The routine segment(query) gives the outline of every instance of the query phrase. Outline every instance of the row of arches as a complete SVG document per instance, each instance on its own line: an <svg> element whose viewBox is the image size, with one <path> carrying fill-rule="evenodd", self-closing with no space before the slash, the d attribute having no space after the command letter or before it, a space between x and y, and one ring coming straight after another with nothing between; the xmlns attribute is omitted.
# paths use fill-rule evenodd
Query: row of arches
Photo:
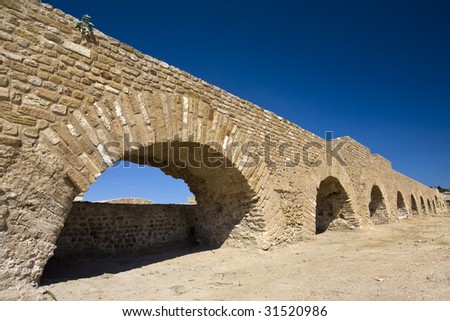
<svg viewBox="0 0 450 321"><path fill-rule="evenodd" d="M426 203L422 195L417 198L414 194L410 194L409 209L406 203L403 194L399 191L397 191L396 198L396 218L401 219L408 217L409 213L415 216L422 214L438 214L437 206L442 208L442 203L441 205L435 195L435 200L427 198ZM381 224L389 222L390 216L387 210L386 201L380 188L378 185L373 185L371 192L371 197L369 205L370 218L374 224ZM420 202L420 207L417 201L418 199Z"/></svg>
<svg viewBox="0 0 450 321"><path fill-rule="evenodd" d="M439 202L437 196L433 198L425 198L421 195L413 193L407 196L398 190L392 203L388 202L380 186L375 184L371 188L368 206L370 218L373 224L384 224L397 219L404 219L411 216L426 215L434 215L445 208L445 204ZM330 176L322 180L317 190L316 203L316 235L325 232L328 228L342 225L350 217L354 215L354 211L348 193L341 184L338 178ZM388 204L392 204L390 208Z"/></svg>

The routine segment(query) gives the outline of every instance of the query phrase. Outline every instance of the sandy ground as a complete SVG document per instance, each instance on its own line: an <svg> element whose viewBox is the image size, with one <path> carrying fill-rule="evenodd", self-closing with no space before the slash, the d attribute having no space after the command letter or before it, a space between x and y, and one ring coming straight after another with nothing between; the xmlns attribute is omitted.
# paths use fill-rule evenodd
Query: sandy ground
<svg viewBox="0 0 450 321"><path fill-rule="evenodd" d="M328 231L307 242L266 252L253 250L223 248L215 250L193 251L173 251L156 254L103 259L80 260L75 262L61 262L48 269L40 290L50 292L59 300L450 300L450 217L413 219L397 223L349 231Z"/></svg>

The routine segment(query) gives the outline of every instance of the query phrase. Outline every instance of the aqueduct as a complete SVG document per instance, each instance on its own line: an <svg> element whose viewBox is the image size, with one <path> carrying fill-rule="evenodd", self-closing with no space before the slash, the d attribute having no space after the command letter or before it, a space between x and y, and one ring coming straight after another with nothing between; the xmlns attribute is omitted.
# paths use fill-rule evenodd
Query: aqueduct
<svg viewBox="0 0 450 321"><path fill-rule="evenodd" d="M393 170L390 162L349 137L327 141L270 112L232 95L185 72L147 55L96 30L92 39L84 39L71 27L72 17L57 9L35 0L1 1L0 48L0 234L0 290L38 282L47 261L53 254L56 242L76 195L87 190L108 166L121 159L159 167L167 174L184 180L196 197L199 209L195 219L198 238L203 242L214 245L245 246L266 249L279 244L292 244L331 228L349 228L392 221L417 215L440 215L448 210L440 193Z"/></svg>

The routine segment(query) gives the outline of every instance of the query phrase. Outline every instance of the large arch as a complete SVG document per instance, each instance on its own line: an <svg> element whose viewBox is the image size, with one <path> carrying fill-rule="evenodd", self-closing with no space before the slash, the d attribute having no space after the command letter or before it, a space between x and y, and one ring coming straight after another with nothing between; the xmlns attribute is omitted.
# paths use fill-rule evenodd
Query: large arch
<svg viewBox="0 0 450 321"><path fill-rule="evenodd" d="M349 196L337 178L330 176L321 182L317 191L316 212L316 233L319 234L324 232L329 228L347 226L346 219L349 217L353 217L354 213L351 204Z"/></svg>
<svg viewBox="0 0 450 321"><path fill-rule="evenodd" d="M171 141L173 142L156 143L151 146L145 146L138 150L131 150L125 157L135 163L148 165L160 168L165 173L175 178L180 178L184 180L196 198L198 210L196 229L197 236L201 242L215 246L221 246L229 236L231 232L255 206L255 194L247 180L223 153L214 149L210 146L192 142Z"/></svg>
<svg viewBox="0 0 450 321"><path fill-rule="evenodd" d="M389 217L384 197L378 185L373 185L371 192L370 198L369 209L371 221L375 224L381 224L389 222Z"/></svg>
<svg viewBox="0 0 450 321"><path fill-rule="evenodd" d="M419 212L416 200L413 194L411 194L411 212L414 216L419 215Z"/></svg>
<svg viewBox="0 0 450 321"><path fill-rule="evenodd" d="M408 214L406 206L405 201L401 192L399 190L397 193L397 217L400 218L406 218Z"/></svg>
<svg viewBox="0 0 450 321"><path fill-rule="evenodd" d="M250 140L224 115L212 111L209 105L203 104L196 98L162 94L148 95L146 101L140 93L130 93L116 97L107 95L92 106L83 106L68 115L67 122L46 128L29 149L28 154L11 165L4 179L16 183L10 186L11 190L20 191L20 197L12 201L7 230L8 242L13 247L21 246L28 265L32 267L29 271L18 264L16 270L12 269L10 281L24 278L38 283L45 264L53 254L56 241L76 195L86 191L108 166L121 159L157 167L167 174L184 180L196 197L199 212L196 221L196 237L204 244L219 246L225 242L231 246L251 246L266 247L265 238L266 225L262 213L262 208L269 210L271 217L276 217L278 204L263 206L271 200L257 196L260 189L269 190L263 183L268 179L265 164L257 162L247 154L236 152L236 148L231 145L232 141L241 139L245 142ZM209 115L199 119L203 122L186 121L186 113L177 113L177 102L184 102L184 109L195 108L194 112ZM139 100L142 108L139 112L132 113L130 108ZM154 115L153 121L150 117L147 126L138 126L147 119L143 115ZM34 222L31 229L23 229L30 222ZM174 110L172 115L165 112L168 107ZM15 262L16 258L8 258L3 262ZM31 243L21 242L25 238L31 238ZM23 207L30 200L35 205ZM40 185L29 185L30 180ZM14 209L14 202L21 205ZM223 125L219 129L217 122Z"/></svg>

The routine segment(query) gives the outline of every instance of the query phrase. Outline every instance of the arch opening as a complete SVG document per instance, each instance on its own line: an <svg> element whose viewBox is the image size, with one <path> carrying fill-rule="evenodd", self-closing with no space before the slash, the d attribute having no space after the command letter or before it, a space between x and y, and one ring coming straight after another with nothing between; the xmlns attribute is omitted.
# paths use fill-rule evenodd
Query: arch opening
<svg viewBox="0 0 450 321"><path fill-rule="evenodd" d="M380 189L378 185L373 185L371 192L371 197L369 205L370 218L374 224L382 224L388 222L389 218L384 198Z"/></svg>
<svg viewBox="0 0 450 321"><path fill-rule="evenodd" d="M78 224L73 228L64 227L57 242L57 247L54 258L60 261L64 259L98 257L119 257L139 254L145 257L147 254L161 251L172 252L178 257L181 249L184 255L193 251L219 247L226 241L254 244L256 236L252 231L258 223L251 226L244 220L244 216L254 212L255 203L257 199L246 179L242 174L228 159L223 153L215 151L209 146L203 146L197 143L157 143L142 150L133 150L122 157L135 164L157 167L167 175L184 181L195 196L196 205L132 204L74 203L72 210L75 215L72 220L65 223ZM85 210L91 211L89 215L82 215ZM245 238L238 237L241 233L245 233ZM145 262L154 262L154 257ZM165 257L171 257L166 252ZM64 253L68 248L72 250ZM86 247L80 246L82 242Z"/></svg>
<svg viewBox="0 0 450 321"><path fill-rule="evenodd" d="M436 205L434 199L432 202L433 213L436 214L437 214Z"/></svg>
<svg viewBox="0 0 450 321"><path fill-rule="evenodd" d="M427 199L427 210L431 215L432 211L432 208L431 203L429 199Z"/></svg>
<svg viewBox="0 0 450 321"><path fill-rule="evenodd" d="M401 219L402 219L406 218L408 213L407 210L405 202L403 196L400 191L398 191L397 196L397 217Z"/></svg>
<svg viewBox="0 0 450 321"><path fill-rule="evenodd" d="M426 208L424 200L422 196L420 196L420 202L421 210L425 215L427 211L426 212Z"/></svg>
<svg viewBox="0 0 450 321"><path fill-rule="evenodd" d="M412 213L414 216L419 215L419 212L416 200L414 196L414 195L411 194L411 209Z"/></svg>
<svg viewBox="0 0 450 321"><path fill-rule="evenodd" d="M322 233L331 228L335 229L340 228L348 228L351 226L348 221L349 217L352 217L354 213L347 193L337 178L329 176L320 183L317 193L316 210L316 234Z"/></svg>
<svg viewBox="0 0 450 321"><path fill-rule="evenodd" d="M97 180L91 184L88 190L81 195L77 196L76 200L86 202L119 203L140 204L185 204L189 201L193 202L194 196L190 191L188 185L181 179L176 179L166 174L158 168L145 165L143 166L130 162L121 160L114 163L112 167L107 168Z"/></svg>

